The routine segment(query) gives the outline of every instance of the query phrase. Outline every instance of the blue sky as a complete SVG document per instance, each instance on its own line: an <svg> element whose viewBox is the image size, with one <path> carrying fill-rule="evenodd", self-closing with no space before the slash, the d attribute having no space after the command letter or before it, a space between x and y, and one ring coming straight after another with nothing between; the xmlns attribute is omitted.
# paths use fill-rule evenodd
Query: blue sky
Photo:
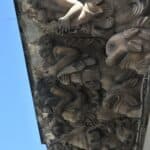
<svg viewBox="0 0 150 150"><path fill-rule="evenodd" d="M0 7L0 150L46 150L45 146L40 144L39 132L37 127L31 94L27 72L23 52L21 41L18 28L15 11L13 3L13 0L2 0Z"/></svg>

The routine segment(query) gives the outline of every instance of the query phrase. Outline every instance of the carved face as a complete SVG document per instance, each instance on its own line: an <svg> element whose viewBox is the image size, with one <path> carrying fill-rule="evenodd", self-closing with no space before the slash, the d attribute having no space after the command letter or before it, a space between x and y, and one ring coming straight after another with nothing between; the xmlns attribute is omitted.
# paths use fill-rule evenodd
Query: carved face
<svg viewBox="0 0 150 150"><path fill-rule="evenodd" d="M132 117L134 118L139 117L139 112L140 104L139 104L140 102L126 90L124 90L116 89L115 91L111 90L108 92L103 102L104 109L105 108L111 110L114 112L124 115L129 116L127 117Z"/></svg>
<svg viewBox="0 0 150 150"><path fill-rule="evenodd" d="M133 142L134 138L134 133L132 128L127 128L123 125L121 125L116 128L116 133L119 140L124 143L129 143Z"/></svg>
<svg viewBox="0 0 150 150"><path fill-rule="evenodd" d="M96 71L92 70L85 70L83 73L82 77L83 79L84 86L90 89L97 90L101 88L100 81L99 82L100 78L99 72L98 74Z"/></svg>
<svg viewBox="0 0 150 150"><path fill-rule="evenodd" d="M56 121L53 126L52 128L52 132L56 137L61 135L64 134L64 127L63 129L64 125L62 122Z"/></svg>
<svg viewBox="0 0 150 150"><path fill-rule="evenodd" d="M144 74L147 70L149 66L150 62L149 55L149 50L147 49L149 46L149 40L150 39L146 40L146 34L150 33L149 32L148 30L141 30L137 28L131 28L121 33L117 34L111 38L110 39L107 43L106 46L106 53L107 55L106 64L110 66L115 65L121 65L119 66L123 69L132 69L136 71L140 74Z"/></svg>
<svg viewBox="0 0 150 150"><path fill-rule="evenodd" d="M128 48L127 45L127 43L122 34L118 34L114 36L107 42L106 47L106 53L108 57L107 57L106 61L107 65L111 65L110 66L119 64L124 57L126 56Z"/></svg>
<svg viewBox="0 0 150 150"><path fill-rule="evenodd" d="M89 150L99 150L101 146L101 141L102 135L100 134L102 134L100 130L98 129L91 129L93 130L89 130L87 133L87 137L89 146L90 147Z"/></svg>
<svg viewBox="0 0 150 150"><path fill-rule="evenodd" d="M52 121L51 130L54 136L55 135L57 137L61 136L62 135L67 132L69 132L71 128L70 129L70 125L65 122L62 118L54 118Z"/></svg>

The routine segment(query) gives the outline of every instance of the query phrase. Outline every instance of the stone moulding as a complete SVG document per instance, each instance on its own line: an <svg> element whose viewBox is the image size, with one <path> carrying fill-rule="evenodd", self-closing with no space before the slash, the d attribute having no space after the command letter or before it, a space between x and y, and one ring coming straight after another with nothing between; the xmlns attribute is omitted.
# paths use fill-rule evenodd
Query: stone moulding
<svg viewBox="0 0 150 150"><path fill-rule="evenodd" d="M150 93L150 0L54 0L14 0L18 21L30 82L39 130L42 143L46 145L48 150L149 150L149 127Z"/></svg>

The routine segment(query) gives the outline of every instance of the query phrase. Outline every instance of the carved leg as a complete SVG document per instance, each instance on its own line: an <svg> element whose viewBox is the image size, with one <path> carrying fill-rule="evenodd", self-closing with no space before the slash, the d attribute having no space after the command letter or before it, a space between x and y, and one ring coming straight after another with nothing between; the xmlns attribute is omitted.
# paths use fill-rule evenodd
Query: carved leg
<svg viewBox="0 0 150 150"><path fill-rule="evenodd" d="M79 54L79 53L76 49L65 47L58 46L54 48L53 51L54 55L56 58L60 58L57 63L48 69L48 75L54 76L58 75L56 74L61 71L64 67L68 65L76 59L78 58Z"/></svg>
<svg viewBox="0 0 150 150"><path fill-rule="evenodd" d="M52 87L51 90L51 92L56 96L61 98L61 100L58 104L55 109L55 114L57 115L61 115L64 110L65 106L71 101L72 97L71 93L68 91L62 88L58 87L54 86L56 87Z"/></svg>

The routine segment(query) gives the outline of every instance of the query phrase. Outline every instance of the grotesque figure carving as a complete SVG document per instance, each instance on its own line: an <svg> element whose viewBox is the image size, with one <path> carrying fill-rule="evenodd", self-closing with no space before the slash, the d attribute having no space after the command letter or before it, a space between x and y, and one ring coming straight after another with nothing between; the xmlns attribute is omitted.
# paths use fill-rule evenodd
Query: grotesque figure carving
<svg viewBox="0 0 150 150"><path fill-rule="evenodd" d="M125 119L121 121L120 120L118 121L117 122L116 134L119 140L123 143L129 146L130 147L132 147L132 145L135 139L135 132L136 126L136 122L135 122L130 119Z"/></svg>
<svg viewBox="0 0 150 150"><path fill-rule="evenodd" d="M147 70L150 64L150 53L149 48L150 46L149 41L150 33L149 29L143 29L134 28L130 29L121 33L117 34L111 38L108 42L106 46L106 52L107 56L106 63L109 65L121 65L119 66L123 69L127 69L129 68L134 70L141 74L144 74Z"/></svg>
<svg viewBox="0 0 150 150"><path fill-rule="evenodd" d="M107 93L105 98L104 99L103 104L104 108L110 109L111 110L115 112L126 116L129 117L137 118L140 117L140 110L141 106L140 95L141 77L139 76L132 78L125 81L117 85L114 85Z"/></svg>
<svg viewBox="0 0 150 150"><path fill-rule="evenodd" d="M96 29L97 27L100 29L102 28L103 30L112 28L115 24L115 27L114 27L117 32L130 27L138 20L139 16L141 16L144 14L149 14L147 8L148 4L149 6L149 1L131 0L130 2L125 0L116 0L112 1L104 0L97 0L91 1L91 0L84 3L84 4L79 2L78 7L76 6L71 7L67 13L62 17L58 19L63 23L61 27L60 25L60 30L68 31L71 27L75 26L79 27L80 25L87 24L89 21L92 22L94 29L92 32L92 35L97 35L98 33L99 37L102 33L100 32ZM123 8L121 7L124 6Z"/></svg>

